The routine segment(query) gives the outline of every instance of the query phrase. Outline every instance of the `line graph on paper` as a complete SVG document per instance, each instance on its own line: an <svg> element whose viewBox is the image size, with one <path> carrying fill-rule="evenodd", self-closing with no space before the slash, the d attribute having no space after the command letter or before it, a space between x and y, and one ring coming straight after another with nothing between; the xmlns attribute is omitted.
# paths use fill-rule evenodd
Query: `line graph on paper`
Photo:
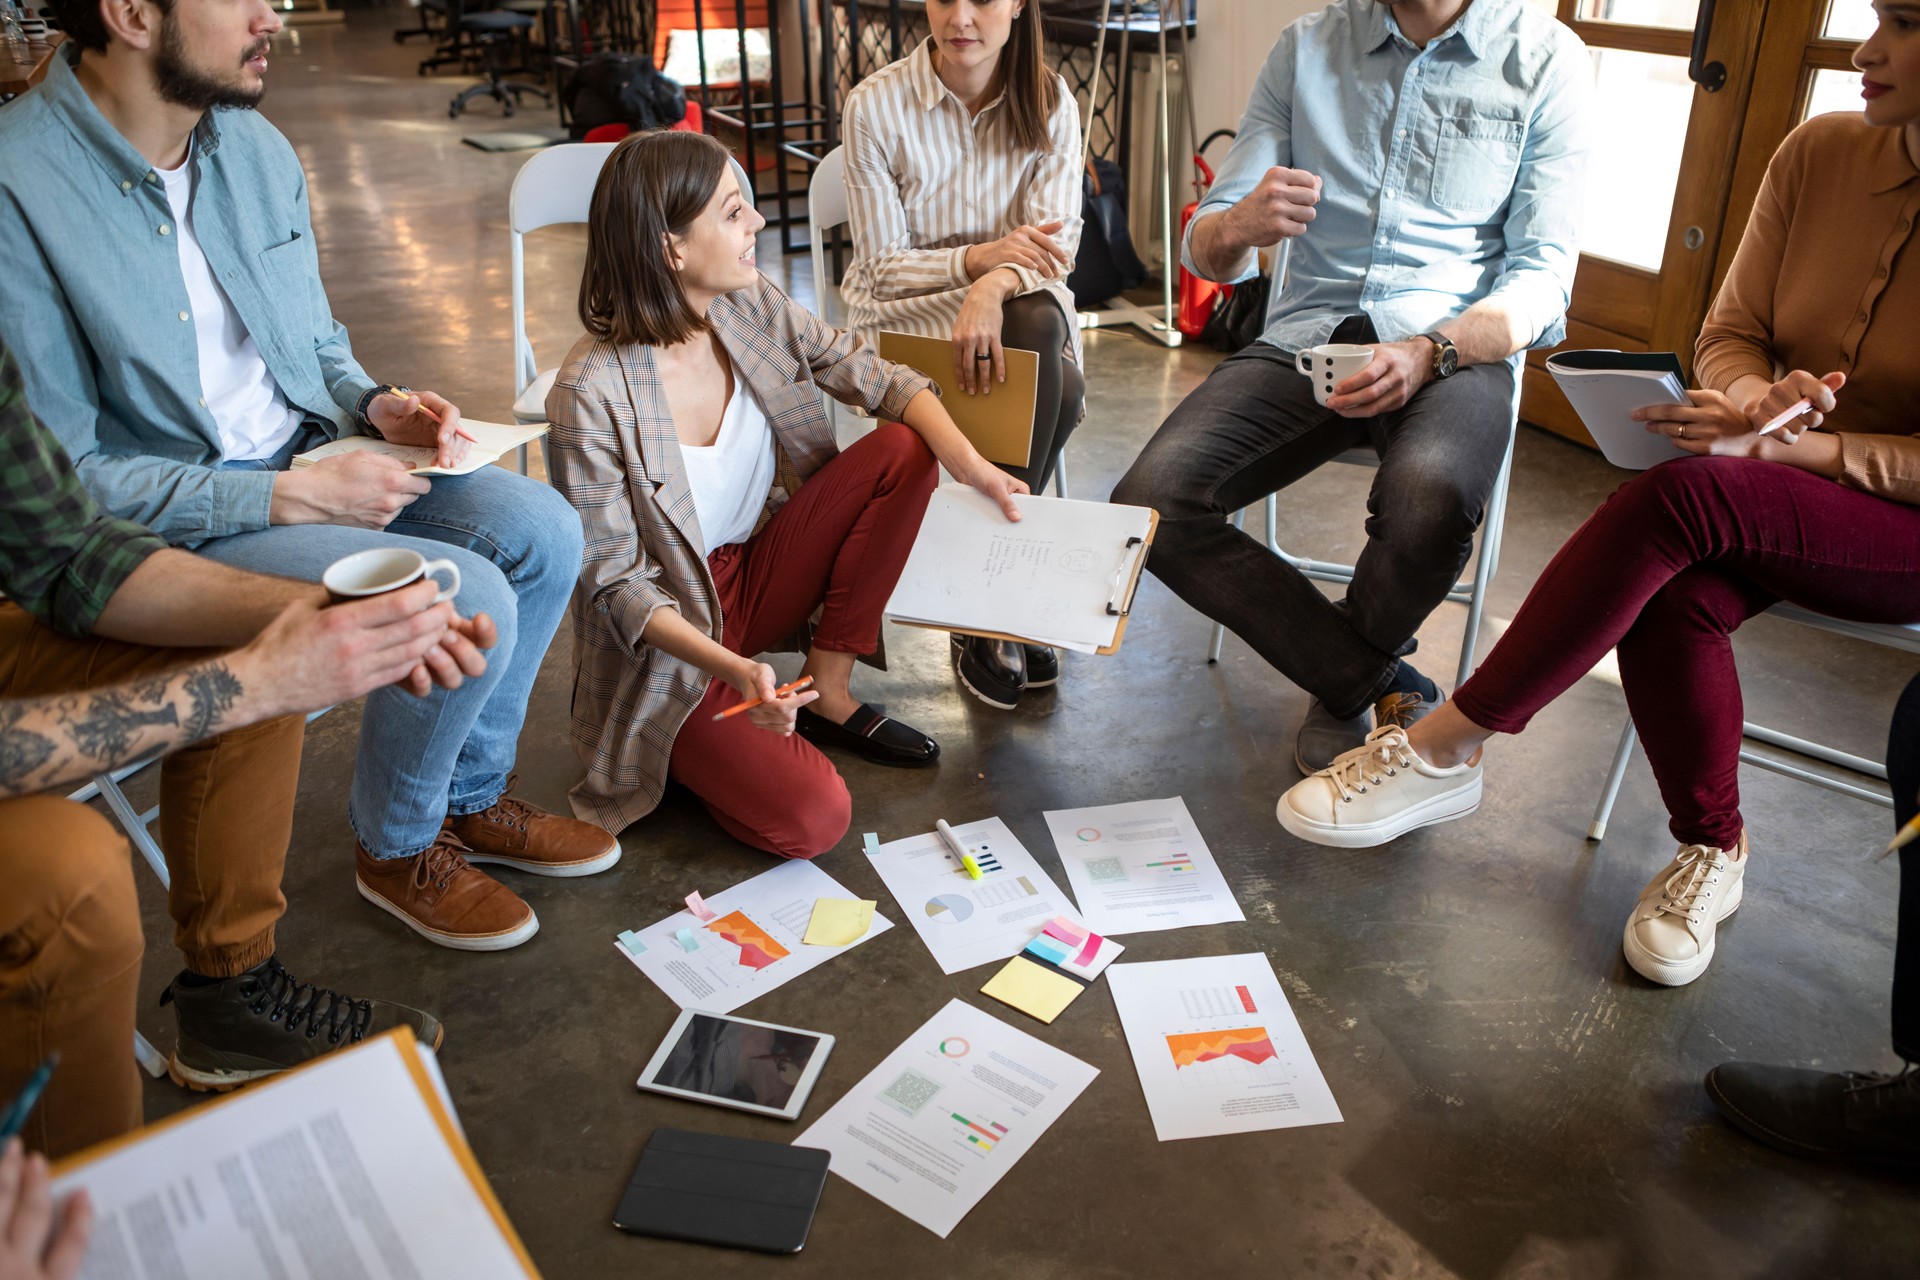
<svg viewBox="0 0 1920 1280"><path fill-rule="evenodd" d="M1240 1090L1263 1086L1285 1086L1292 1080L1264 1025L1223 1030L1169 1035L1165 1037L1181 1086L1201 1090L1229 1088Z"/></svg>

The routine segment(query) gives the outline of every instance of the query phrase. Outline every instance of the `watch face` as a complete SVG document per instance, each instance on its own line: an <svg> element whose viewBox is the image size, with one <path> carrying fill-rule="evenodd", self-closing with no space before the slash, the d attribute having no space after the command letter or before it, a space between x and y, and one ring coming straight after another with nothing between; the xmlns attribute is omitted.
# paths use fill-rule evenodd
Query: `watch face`
<svg viewBox="0 0 1920 1280"><path fill-rule="evenodd" d="M1456 372L1458 365L1458 351L1451 346L1440 349L1438 360L1438 371L1441 377L1447 377Z"/></svg>

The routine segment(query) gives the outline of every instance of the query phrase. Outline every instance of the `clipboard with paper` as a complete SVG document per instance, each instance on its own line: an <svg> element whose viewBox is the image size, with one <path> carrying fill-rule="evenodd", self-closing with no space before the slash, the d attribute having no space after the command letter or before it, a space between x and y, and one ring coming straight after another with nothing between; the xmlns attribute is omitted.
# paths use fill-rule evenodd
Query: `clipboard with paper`
<svg viewBox="0 0 1920 1280"><path fill-rule="evenodd" d="M1023 520L1010 523L995 503L968 487L949 485L936 490L886 612L898 623L1105 655L1119 650L1159 519L1150 508L1029 495L1015 497Z"/></svg>

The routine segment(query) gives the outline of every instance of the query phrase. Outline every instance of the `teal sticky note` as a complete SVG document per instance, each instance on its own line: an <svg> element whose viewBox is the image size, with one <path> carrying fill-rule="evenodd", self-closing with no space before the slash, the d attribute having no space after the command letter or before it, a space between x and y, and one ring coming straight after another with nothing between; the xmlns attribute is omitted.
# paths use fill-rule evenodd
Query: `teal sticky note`
<svg viewBox="0 0 1920 1280"><path fill-rule="evenodd" d="M863 834L864 849L868 856L876 856L879 851L879 844L877 833L868 832Z"/></svg>
<svg viewBox="0 0 1920 1280"><path fill-rule="evenodd" d="M620 933L619 940L631 955L637 956L645 953L647 949L645 944L636 932L629 930Z"/></svg>
<svg viewBox="0 0 1920 1280"><path fill-rule="evenodd" d="M683 927L676 931L676 939L684 952L691 953L699 950L699 942L690 928Z"/></svg>

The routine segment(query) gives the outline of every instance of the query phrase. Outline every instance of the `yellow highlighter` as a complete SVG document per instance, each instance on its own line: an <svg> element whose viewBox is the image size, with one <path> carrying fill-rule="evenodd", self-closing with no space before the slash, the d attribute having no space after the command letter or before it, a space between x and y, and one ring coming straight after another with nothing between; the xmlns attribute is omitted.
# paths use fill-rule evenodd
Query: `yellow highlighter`
<svg viewBox="0 0 1920 1280"><path fill-rule="evenodd" d="M961 868L968 877L975 880L981 879L983 874L975 858L969 854L949 824L943 819L936 819L936 829L938 836L960 863Z"/></svg>

